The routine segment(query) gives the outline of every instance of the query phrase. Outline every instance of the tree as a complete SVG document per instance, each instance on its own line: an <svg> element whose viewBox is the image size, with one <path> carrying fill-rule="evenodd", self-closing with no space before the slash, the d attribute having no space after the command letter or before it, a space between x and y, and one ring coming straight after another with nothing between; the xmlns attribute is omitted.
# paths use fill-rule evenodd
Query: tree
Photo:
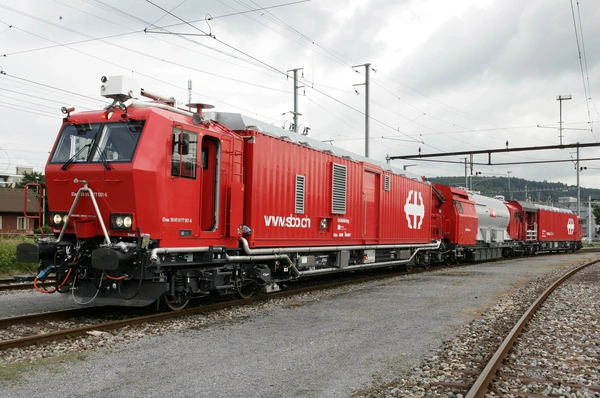
<svg viewBox="0 0 600 398"><path fill-rule="evenodd" d="M26 172L23 175L23 177L21 181L14 186L17 188L24 188L26 184L31 183L37 183L41 185L44 190L46 187L45 175L41 173L35 171L30 173Z"/></svg>
<svg viewBox="0 0 600 398"><path fill-rule="evenodd" d="M600 225L600 206L598 205L593 205L592 210L593 208L593 217L594 215L596 225Z"/></svg>

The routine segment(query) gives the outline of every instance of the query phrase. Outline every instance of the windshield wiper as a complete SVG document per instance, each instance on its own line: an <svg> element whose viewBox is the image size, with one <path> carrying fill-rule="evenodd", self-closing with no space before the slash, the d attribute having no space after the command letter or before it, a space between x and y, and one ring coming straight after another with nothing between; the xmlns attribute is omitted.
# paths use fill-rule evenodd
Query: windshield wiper
<svg viewBox="0 0 600 398"><path fill-rule="evenodd" d="M67 170L68 166L76 159L79 154L81 154L86 147L90 147L91 143L85 145L78 151L68 160L65 162L61 168L63 171Z"/></svg>
<svg viewBox="0 0 600 398"><path fill-rule="evenodd" d="M112 170L111 166L110 166L106 157L105 152L104 150L100 150L100 146L97 146L96 151L97 153L99 150L99 157L100 159L103 163L105 169L108 170Z"/></svg>

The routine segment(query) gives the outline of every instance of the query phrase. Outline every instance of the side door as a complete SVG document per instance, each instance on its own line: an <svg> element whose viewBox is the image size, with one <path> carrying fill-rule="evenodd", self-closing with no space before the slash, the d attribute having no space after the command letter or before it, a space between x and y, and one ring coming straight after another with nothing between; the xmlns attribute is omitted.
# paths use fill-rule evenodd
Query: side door
<svg viewBox="0 0 600 398"><path fill-rule="evenodd" d="M203 174L198 173L199 151L199 144L198 140L200 135L196 132L180 126L175 126L172 131L171 178L169 186L172 191L170 195L171 202L168 206L168 213L163 219L163 223L168 223L171 237L177 236L181 238L197 238L199 233L198 220L202 199L199 186Z"/></svg>
<svg viewBox="0 0 600 398"><path fill-rule="evenodd" d="M363 239L376 239L378 236L378 218L380 191L379 193L380 185L380 174L366 170L363 172Z"/></svg>

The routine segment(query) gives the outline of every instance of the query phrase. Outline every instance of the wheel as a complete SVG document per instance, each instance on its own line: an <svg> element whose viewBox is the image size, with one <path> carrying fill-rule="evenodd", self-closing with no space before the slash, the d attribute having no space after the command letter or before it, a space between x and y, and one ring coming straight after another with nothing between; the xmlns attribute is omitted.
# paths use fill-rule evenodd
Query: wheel
<svg viewBox="0 0 600 398"><path fill-rule="evenodd" d="M452 261L451 256L452 258L452 254L451 250L446 250L445 244L444 246L443 243L440 247L440 255L442 256L442 260L445 265L448 266L450 265Z"/></svg>
<svg viewBox="0 0 600 398"><path fill-rule="evenodd" d="M408 262L405 266L407 272L411 272L413 269L413 265L409 263Z"/></svg>
<svg viewBox="0 0 600 398"><path fill-rule="evenodd" d="M190 299L184 300L178 297L173 298L172 296L166 294L162 297L164 297L165 304L172 310L174 311L178 311L183 310L188 304Z"/></svg>
<svg viewBox="0 0 600 398"><path fill-rule="evenodd" d="M451 265L452 262L451 255L443 255L443 260L445 265L447 266Z"/></svg>
<svg viewBox="0 0 600 398"><path fill-rule="evenodd" d="M425 261L423 264L424 269L429 269L431 266L431 262L429 261Z"/></svg>
<svg viewBox="0 0 600 398"><path fill-rule="evenodd" d="M248 281L243 281L241 285L238 287L237 292L238 290L238 295L243 299L247 299L251 297L254 293L256 289L256 284L254 281L250 281L246 280Z"/></svg>

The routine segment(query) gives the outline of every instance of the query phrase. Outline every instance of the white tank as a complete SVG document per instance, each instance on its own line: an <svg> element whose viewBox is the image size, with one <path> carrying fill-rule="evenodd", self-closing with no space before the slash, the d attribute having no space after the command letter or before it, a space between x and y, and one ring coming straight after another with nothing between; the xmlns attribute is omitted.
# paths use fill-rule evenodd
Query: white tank
<svg viewBox="0 0 600 398"><path fill-rule="evenodd" d="M477 241L488 243L502 243L508 240L512 240L508 233L507 228L510 221L510 213L503 201L495 199L472 193L469 193L469 199L475 202L476 211L478 219L478 232Z"/></svg>

